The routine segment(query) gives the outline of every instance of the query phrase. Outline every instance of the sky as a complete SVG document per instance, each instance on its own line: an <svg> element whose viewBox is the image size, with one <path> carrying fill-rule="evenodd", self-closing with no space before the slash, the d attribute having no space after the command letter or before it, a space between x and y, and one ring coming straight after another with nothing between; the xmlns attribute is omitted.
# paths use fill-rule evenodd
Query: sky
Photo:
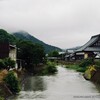
<svg viewBox="0 0 100 100"><path fill-rule="evenodd" d="M0 0L0 28L2 28L6 30L10 33L22 30L27 32L39 39L43 41L48 44L56 46L64 49L78 46L82 46L84 44L94 35L100 34L100 0Z"/></svg>

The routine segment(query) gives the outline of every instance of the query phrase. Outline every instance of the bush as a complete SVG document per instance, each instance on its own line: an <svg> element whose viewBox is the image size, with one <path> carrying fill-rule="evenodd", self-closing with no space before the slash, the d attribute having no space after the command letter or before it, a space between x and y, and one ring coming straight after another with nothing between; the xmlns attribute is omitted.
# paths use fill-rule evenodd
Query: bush
<svg viewBox="0 0 100 100"><path fill-rule="evenodd" d="M0 60L0 69L5 69L5 64L3 60L1 58Z"/></svg>
<svg viewBox="0 0 100 100"><path fill-rule="evenodd" d="M15 66L15 61L13 60L10 59L12 58L5 58L4 61L5 65L8 70L11 68L14 68Z"/></svg>
<svg viewBox="0 0 100 100"><path fill-rule="evenodd" d="M45 74L53 74L57 72L57 70L56 65L52 62L47 62L47 64L44 68L42 73Z"/></svg>
<svg viewBox="0 0 100 100"><path fill-rule="evenodd" d="M7 58L3 59L0 59L0 69L8 69L9 71L10 68L14 68L15 66L15 61L13 60L10 59L12 58Z"/></svg>
<svg viewBox="0 0 100 100"><path fill-rule="evenodd" d="M4 98L2 97L0 97L0 100L4 100Z"/></svg>
<svg viewBox="0 0 100 100"><path fill-rule="evenodd" d="M83 59L79 65L81 67L85 67L85 68L90 65L93 65L94 61L92 58L88 58L90 59Z"/></svg>
<svg viewBox="0 0 100 100"><path fill-rule="evenodd" d="M4 79L5 82L9 88L13 93L17 93L21 90L20 89L19 81L15 75L16 74L12 71L10 71L6 77Z"/></svg>

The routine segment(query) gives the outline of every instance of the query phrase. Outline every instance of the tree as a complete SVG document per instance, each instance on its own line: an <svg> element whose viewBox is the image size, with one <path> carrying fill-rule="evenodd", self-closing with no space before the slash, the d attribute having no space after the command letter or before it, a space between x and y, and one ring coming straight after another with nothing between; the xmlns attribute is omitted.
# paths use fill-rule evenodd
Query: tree
<svg viewBox="0 0 100 100"><path fill-rule="evenodd" d="M0 42L8 42L8 35L9 35L5 30L1 29L0 30Z"/></svg>
<svg viewBox="0 0 100 100"><path fill-rule="evenodd" d="M18 51L17 54L18 59L20 59L24 61L25 63L26 64L22 67L25 67L30 65L33 59L33 52L34 44L32 44L32 43L28 41L24 41L20 40L21 41L17 42Z"/></svg>
<svg viewBox="0 0 100 100"><path fill-rule="evenodd" d="M33 63L37 65L39 63L43 63L43 59L45 56L44 50L43 46L39 44L35 44L35 47L33 51L34 51L33 56Z"/></svg>
<svg viewBox="0 0 100 100"><path fill-rule="evenodd" d="M7 42L5 43L15 44L17 40L18 39L14 38L16 37L10 34L6 31L2 29L0 29L0 43L4 43Z"/></svg>
<svg viewBox="0 0 100 100"><path fill-rule="evenodd" d="M36 64L36 65L41 62L43 61L43 57L45 56L44 51L44 49L41 45L37 44L33 44L32 42L28 41L24 41L20 40L17 44L18 50L18 54L17 52L18 56L17 54L18 58L18 59L22 59L25 63L26 64L22 67L26 67L24 68L28 69L32 66L34 65L32 64Z"/></svg>
<svg viewBox="0 0 100 100"><path fill-rule="evenodd" d="M47 55L50 57L58 57L59 55L58 50L57 52L56 50L51 52Z"/></svg>

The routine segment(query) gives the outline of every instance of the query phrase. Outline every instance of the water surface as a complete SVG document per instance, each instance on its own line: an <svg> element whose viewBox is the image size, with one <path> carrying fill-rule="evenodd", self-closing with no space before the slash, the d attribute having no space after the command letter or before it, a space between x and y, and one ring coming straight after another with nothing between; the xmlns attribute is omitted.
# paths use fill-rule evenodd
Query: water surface
<svg viewBox="0 0 100 100"><path fill-rule="evenodd" d="M58 73L56 75L52 76L30 76L26 78L25 82L22 87L22 91L18 94L20 95L14 96L15 97L8 99L11 100L100 100L100 98L98 90L97 90L95 85L91 82L87 81L83 78L82 74L78 72L73 71L75 70L70 70L65 68L61 66L57 66L58 68Z"/></svg>

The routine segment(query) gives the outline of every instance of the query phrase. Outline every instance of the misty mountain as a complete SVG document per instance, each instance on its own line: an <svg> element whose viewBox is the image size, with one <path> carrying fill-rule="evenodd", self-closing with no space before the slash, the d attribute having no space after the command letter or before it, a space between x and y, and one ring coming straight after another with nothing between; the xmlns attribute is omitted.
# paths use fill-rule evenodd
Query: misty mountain
<svg viewBox="0 0 100 100"><path fill-rule="evenodd" d="M45 51L46 53L56 50L61 51L61 49L57 47L53 46L50 45L45 43L42 41L31 35L27 32L23 31L21 31L17 32L13 33L13 34L16 38L24 40L33 42L34 43L38 43L42 45L43 45L44 49L45 47Z"/></svg>

